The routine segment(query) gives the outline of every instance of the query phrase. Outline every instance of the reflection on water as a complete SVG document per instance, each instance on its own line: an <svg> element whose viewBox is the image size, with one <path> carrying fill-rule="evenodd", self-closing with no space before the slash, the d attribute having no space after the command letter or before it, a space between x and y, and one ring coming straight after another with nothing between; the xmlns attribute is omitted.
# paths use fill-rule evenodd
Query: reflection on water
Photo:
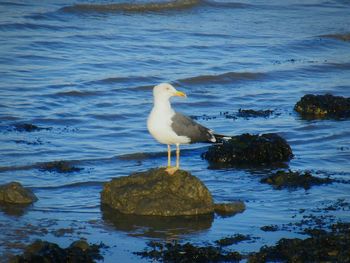
<svg viewBox="0 0 350 263"><path fill-rule="evenodd" d="M20 217L26 214L29 209L33 206L32 204L28 205L14 204L8 204L0 203L0 211L6 214L6 215L11 216Z"/></svg>
<svg viewBox="0 0 350 263"><path fill-rule="evenodd" d="M103 221L113 225L117 230L126 232L132 236L140 236L165 239L172 238L176 238L182 235L187 234L194 233L206 230L210 228L214 219L214 214L210 214L194 216L176 216L172 217L156 216L125 215L119 212L102 204L101 208Z"/></svg>

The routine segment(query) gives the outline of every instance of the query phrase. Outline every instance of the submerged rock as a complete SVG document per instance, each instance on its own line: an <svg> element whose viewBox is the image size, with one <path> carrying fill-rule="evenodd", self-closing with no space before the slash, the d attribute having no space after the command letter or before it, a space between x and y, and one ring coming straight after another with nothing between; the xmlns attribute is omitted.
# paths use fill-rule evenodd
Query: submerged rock
<svg viewBox="0 0 350 263"><path fill-rule="evenodd" d="M332 225L330 233L319 229L313 229L312 231L308 231L311 237L303 240L298 238L290 239L283 238L274 246L263 246L258 253L251 253L247 261L251 263L270 262L350 262L350 223L338 223L333 225Z"/></svg>
<svg viewBox="0 0 350 263"><path fill-rule="evenodd" d="M15 124L14 127L15 130L21 132L31 132L43 130L49 130L52 128L47 128L39 127L33 124L27 123L21 123L19 124Z"/></svg>
<svg viewBox="0 0 350 263"><path fill-rule="evenodd" d="M0 185L0 203L13 204L30 204L38 200L37 199L37 198L31 190L27 188L24 188L20 183L16 182L11 182L11 183Z"/></svg>
<svg viewBox="0 0 350 263"><path fill-rule="evenodd" d="M302 97L296 104L294 108L295 110L306 117L312 117L316 118L329 117L339 118L350 117L350 98L347 98L339 96L334 96L330 94L322 95L315 95L309 94Z"/></svg>
<svg viewBox="0 0 350 263"><path fill-rule="evenodd" d="M246 134L235 136L228 140L224 140L221 144L215 144L209 147L208 151L202 154L202 157L209 161L210 165L214 167L242 165L269 165L289 161L293 156L291 148L283 138L276 134L270 133L271 134L254 135Z"/></svg>
<svg viewBox="0 0 350 263"><path fill-rule="evenodd" d="M237 116L240 117L246 118L255 117L262 117L266 118L273 114L275 112L272 110L262 110L244 109L239 109L238 112Z"/></svg>
<svg viewBox="0 0 350 263"><path fill-rule="evenodd" d="M74 167L70 162L64 161L55 161L51 162L45 163L40 166L40 170L45 171L63 173L68 173L81 171L83 168Z"/></svg>
<svg viewBox="0 0 350 263"><path fill-rule="evenodd" d="M214 212L222 216L229 216L233 215L237 213L242 213L245 209L246 208L244 202L240 201L234 201L236 202L226 203L222 203L214 204Z"/></svg>
<svg viewBox="0 0 350 263"><path fill-rule="evenodd" d="M307 171L303 173L297 172L293 172L289 170L290 171L278 171L272 175L262 179L261 182L273 185L274 188L279 189L287 188L291 189L300 187L305 189L309 189L312 185L328 184L332 182L333 181L329 178L321 178L313 176L312 175L311 173Z"/></svg>
<svg viewBox="0 0 350 263"><path fill-rule="evenodd" d="M145 172L135 173L129 176L116 178L105 184L101 194L101 202L122 213L128 214L147 215L169 216L188 215L194 215L205 214L214 212L214 205L212 197L208 189L199 179L187 172L182 170L176 171L173 175L169 175L163 168L149 170Z"/></svg>
<svg viewBox="0 0 350 263"><path fill-rule="evenodd" d="M104 258L100 253L100 249L104 245L89 245L85 240L79 240L72 243L68 248L64 249L60 247L56 244L40 240L37 240L31 244L27 247L22 255L18 255L14 257L9 261L12 263L19 263L24 262L28 263L47 262L87 262L96 262L96 260L100 260Z"/></svg>
<svg viewBox="0 0 350 263"><path fill-rule="evenodd" d="M345 41L350 41L350 33L346 33L344 34L335 34L321 35L321 37L333 38L334 39Z"/></svg>

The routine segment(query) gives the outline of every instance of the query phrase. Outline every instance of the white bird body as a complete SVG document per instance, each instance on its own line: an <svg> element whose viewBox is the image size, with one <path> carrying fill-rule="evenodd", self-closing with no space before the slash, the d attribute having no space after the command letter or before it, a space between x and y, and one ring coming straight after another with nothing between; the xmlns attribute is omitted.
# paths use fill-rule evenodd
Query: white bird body
<svg viewBox="0 0 350 263"><path fill-rule="evenodd" d="M153 91L154 101L154 106L147 120L147 127L150 133L158 142L168 145L168 169L179 169L179 155L180 153L179 144L186 144L198 142L216 142L216 139L213 133L213 131L197 123L187 116L175 112L172 108L169 100L173 96L187 97L184 93L176 90L171 84L163 83L154 87ZM171 167L171 150L170 145L174 145L176 145L176 167Z"/></svg>
<svg viewBox="0 0 350 263"><path fill-rule="evenodd" d="M190 143L190 139L185 136L180 136L175 133L171 128L172 123L173 123L172 119L175 115L175 111L171 107L169 100L161 101L156 101L156 97L154 106L150 114L147 122L147 126L149 131L154 138L159 142L163 144L173 145L174 144L186 144Z"/></svg>

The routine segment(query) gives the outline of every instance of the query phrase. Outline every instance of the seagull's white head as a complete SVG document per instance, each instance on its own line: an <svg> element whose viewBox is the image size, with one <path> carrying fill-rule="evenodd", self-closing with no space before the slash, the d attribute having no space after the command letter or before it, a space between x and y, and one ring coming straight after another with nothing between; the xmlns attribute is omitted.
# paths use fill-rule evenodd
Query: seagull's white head
<svg viewBox="0 0 350 263"><path fill-rule="evenodd" d="M154 87L153 92L154 97L157 101L158 99L163 100L168 100L173 96L187 97L186 96L186 94L180 91L178 91L170 84L166 83L162 83Z"/></svg>

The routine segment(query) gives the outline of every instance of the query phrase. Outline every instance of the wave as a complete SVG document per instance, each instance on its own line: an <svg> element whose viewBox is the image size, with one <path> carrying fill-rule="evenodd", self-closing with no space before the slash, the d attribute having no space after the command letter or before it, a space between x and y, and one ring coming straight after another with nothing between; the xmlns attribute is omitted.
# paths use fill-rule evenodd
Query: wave
<svg viewBox="0 0 350 263"><path fill-rule="evenodd" d="M7 31L14 30L44 30L57 31L61 31L70 29L74 30L79 29L79 28L72 26L65 27L53 25L44 24L32 23L21 23L17 22L19 23L9 23L1 24L0 26L0 30L4 31L9 30Z"/></svg>
<svg viewBox="0 0 350 263"><path fill-rule="evenodd" d="M142 12L163 11L184 9L188 9L193 7L201 3L201 0L175 0L177 1L161 2L139 3L140 4L128 3L104 4L77 4L70 6L63 7L61 10L65 12Z"/></svg>
<svg viewBox="0 0 350 263"><path fill-rule="evenodd" d="M60 96L77 97L95 96L97 95L100 93L96 91L84 91L72 90L70 91L58 92L53 95L56 96Z"/></svg>
<svg viewBox="0 0 350 263"><path fill-rule="evenodd" d="M181 79L176 81L177 83L186 84L197 84L216 83L221 83L219 84L226 83L235 81L248 80L254 80L259 79L265 76L265 74L263 73L241 72L229 72L225 73L216 75L204 75L192 77Z"/></svg>

